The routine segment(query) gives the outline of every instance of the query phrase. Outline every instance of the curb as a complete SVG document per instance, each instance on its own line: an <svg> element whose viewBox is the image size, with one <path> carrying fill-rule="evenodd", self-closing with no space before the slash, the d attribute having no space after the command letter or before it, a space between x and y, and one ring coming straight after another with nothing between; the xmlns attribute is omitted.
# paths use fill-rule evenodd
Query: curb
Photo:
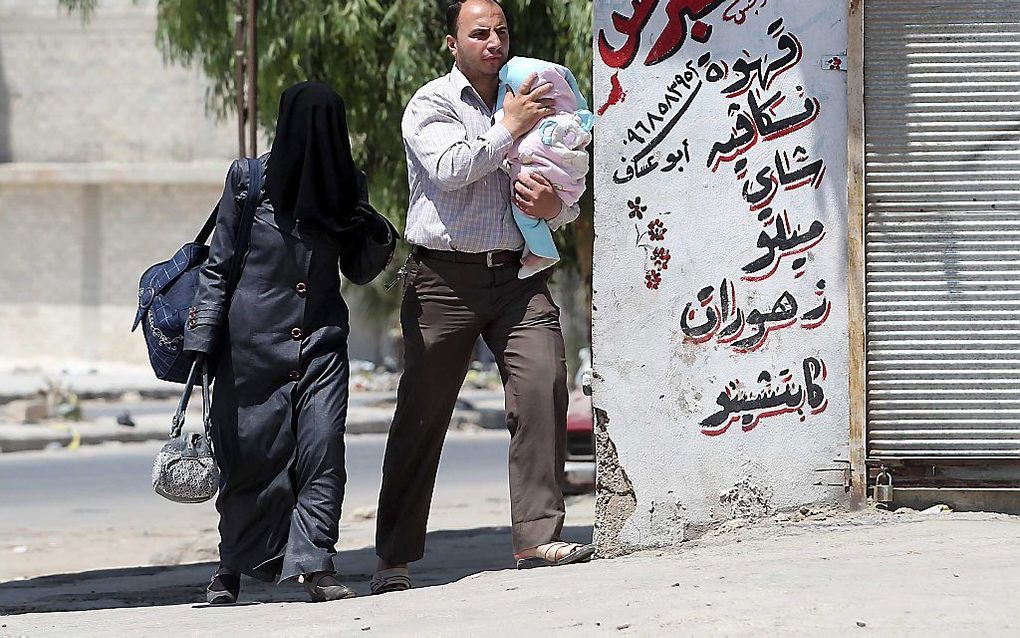
<svg viewBox="0 0 1020 638"><path fill-rule="evenodd" d="M169 419L148 417L133 428L117 425L112 419L88 423L71 423L57 422L39 425L24 425L0 424L0 454L40 450L55 446L72 450L82 446L114 442L131 443L162 440L167 437ZM380 408L358 409L349 415L346 432L351 435L388 433L393 411ZM503 429L504 417L503 409L483 408L456 411L451 420L451 429L469 428L473 426L485 429ZM189 419L189 423L193 423L198 419Z"/></svg>

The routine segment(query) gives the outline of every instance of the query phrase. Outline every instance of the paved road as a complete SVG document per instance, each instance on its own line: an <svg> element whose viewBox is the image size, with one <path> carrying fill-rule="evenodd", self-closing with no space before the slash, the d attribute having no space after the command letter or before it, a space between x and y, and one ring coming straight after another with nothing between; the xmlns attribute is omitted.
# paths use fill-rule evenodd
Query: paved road
<svg viewBox="0 0 1020 638"><path fill-rule="evenodd" d="M158 443L101 446L75 451L29 452L0 458L0 581L46 574L129 565L164 564L215 559L216 515L212 504L180 505L163 500L151 491L149 473ZM450 433L444 451L429 529L467 529L488 526L506 526L509 522L506 433L489 431L478 433ZM349 475L342 522L341 549L371 546L385 437L381 435L348 436L347 462ZM590 522L589 512L582 524Z"/></svg>
<svg viewBox="0 0 1020 638"><path fill-rule="evenodd" d="M0 530L18 522L49 522L69 511L113 511L130 506L136 513L138 508L155 513L174 515L191 508L167 502L153 494L149 477L153 457L158 444L118 446L92 450L82 448L76 452L32 453L0 456ZM498 493L506 486L506 457L508 436L501 433L465 434L451 433L444 450L439 481L441 488L460 492L464 487L489 488ZM348 501L356 503L372 502L377 494L385 440L383 435L347 436Z"/></svg>

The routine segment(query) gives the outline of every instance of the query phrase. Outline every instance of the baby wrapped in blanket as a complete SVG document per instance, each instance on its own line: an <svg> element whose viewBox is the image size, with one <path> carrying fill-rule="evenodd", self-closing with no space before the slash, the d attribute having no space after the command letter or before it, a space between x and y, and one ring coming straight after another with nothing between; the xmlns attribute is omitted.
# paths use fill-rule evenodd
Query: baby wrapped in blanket
<svg viewBox="0 0 1020 638"><path fill-rule="evenodd" d="M553 99L555 114L544 118L529 132L517 140L510 150L507 157L511 179L515 181L522 172L539 173L551 183L566 206L575 205L585 191L585 178L590 164L586 148L591 142L591 131L594 118L578 88L573 74L564 66L532 58L514 57L500 70L500 86L497 101L497 109L501 109L508 87L516 92L531 73L538 74L533 89L548 83L553 88L543 97ZM518 277L524 279L559 262L559 255L546 220L531 218L513 205L514 219L525 239L525 248ZM503 116L501 110L497 115L497 120Z"/></svg>

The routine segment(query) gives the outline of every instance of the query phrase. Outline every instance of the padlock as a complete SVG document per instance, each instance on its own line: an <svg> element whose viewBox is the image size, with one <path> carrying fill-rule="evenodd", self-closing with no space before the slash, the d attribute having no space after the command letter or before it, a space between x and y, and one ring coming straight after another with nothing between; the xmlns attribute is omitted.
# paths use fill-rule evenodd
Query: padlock
<svg viewBox="0 0 1020 638"><path fill-rule="evenodd" d="M874 495L875 501L879 503L891 503L893 499L893 480L891 474L883 468L877 476L875 480ZM886 481L883 485L883 477L885 477Z"/></svg>

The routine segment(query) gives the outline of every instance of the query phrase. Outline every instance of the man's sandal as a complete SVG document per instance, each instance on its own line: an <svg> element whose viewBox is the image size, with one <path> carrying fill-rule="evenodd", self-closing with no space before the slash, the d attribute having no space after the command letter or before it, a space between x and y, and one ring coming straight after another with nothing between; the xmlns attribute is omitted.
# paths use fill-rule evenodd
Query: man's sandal
<svg viewBox="0 0 1020 638"><path fill-rule="evenodd" d="M559 541L546 544L538 547L540 554L536 556L517 559L517 569L559 566L586 562L590 560L594 554L596 549L594 544L585 545ZM567 554L561 555L566 548L572 548Z"/></svg>
<svg viewBox="0 0 1020 638"><path fill-rule="evenodd" d="M373 594L380 594L398 591L403 591L411 588L411 582L408 569L406 568L393 568L377 571L372 578L370 585L370 589Z"/></svg>

